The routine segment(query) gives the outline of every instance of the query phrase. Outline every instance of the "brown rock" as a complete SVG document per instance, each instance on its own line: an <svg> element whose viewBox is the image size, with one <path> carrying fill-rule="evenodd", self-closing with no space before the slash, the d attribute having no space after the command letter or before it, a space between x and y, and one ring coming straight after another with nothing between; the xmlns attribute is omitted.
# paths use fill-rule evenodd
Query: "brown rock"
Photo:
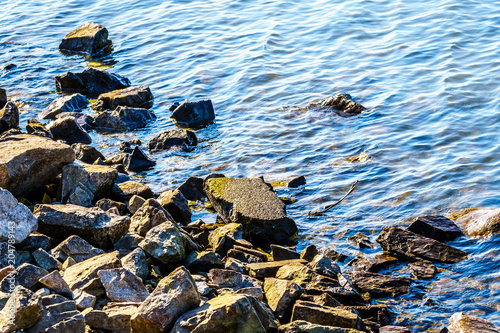
<svg viewBox="0 0 500 333"><path fill-rule="evenodd" d="M329 325L344 328L353 328L359 330L364 330L364 325L361 318L357 312L352 310L347 310L339 308L328 307L317 305L313 303L302 301L297 301L293 309L292 317L291 321L302 320L321 325Z"/></svg>
<svg viewBox="0 0 500 333"><path fill-rule="evenodd" d="M344 328L329 326L314 324L302 320L299 320L283 325L278 328L278 333L360 333L362 332L355 329Z"/></svg>
<svg viewBox="0 0 500 333"><path fill-rule="evenodd" d="M493 324L487 320L477 317L468 315L461 312L458 312L453 314L450 318L448 328L449 333L500 333L500 327Z"/></svg>
<svg viewBox="0 0 500 333"><path fill-rule="evenodd" d="M146 144L150 152L156 152L168 150L172 148L181 149L188 151L197 145L197 138L195 132L189 130L174 128L176 129L169 129L158 134Z"/></svg>
<svg viewBox="0 0 500 333"><path fill-rule="evenodd" d="M436 266L430 263L418 262L414 262L416 263L411 263L408 265L413 276L418 279L431 279L436 275L437 271Z"/></svg>
<svg viewBox="0 0 500 333"><path fill-rule="evenodd" d="M152 107L154 98L149 87L145 86L133 86L113 91L99 95L97 101L92 106L93 109L98 111L113 110L120 106L124 106L134 108L144 108L148 109Z"/></svg>
<svg viewBox="0 0 500 333"><path fill-rule="evenodd" d="M210 234L208 239L209 243L213 250L213 251L225 256L228 251L236 244L236 241L242 239L243 229L243 225L236 223L231 223L224 226L220 227L216 229Z"/></svg>
<svg viewBox="0 0 500 333"><path fill-rule="evenodd" d="M137 311L140 304L127 302L125 303L110 303L101 310L92 310L84 312L85 320L86 325L94 329L99 329L113 332L114 333L131 333L131 318Z"/></svg>
<svg viewBox="0 0 500 333"><path fill-rule="evenodd" d="M393 297L409 292L410 279L403 277L394 277L377 273L359 272L355 272L353 275L353 283L356 288L362 292L366 292L370 294L370 296L374 298Z"/></svg>
<svg viewBox="0 0 500 333"><path fill-rule="evenodd" d="M285 314L291 307L300 295L302 288L294 282L286 280L271 278L266 278L264 282L264 290L267 301L270 308L273 312L278 318L282 318Z"/></svg>
<svg viewBox="0 0 500 333"><path fill-rule="evenodd" d="M104 26L94 23L87 23L82 26L72 31L65 36L59 46L60 51L71 52L86 53L92 56L98 54L107 48L111 48L111 42L108 38L108 31Z"/></svg>
<svg viewBox="0 0 500 333"><path fill-rule="evenodd" d="M89 243L80 237L75 235L69 237L63 241L57 246L50 251L50 252L55 258L61 262L65 261L70 257L77 263L89 259L93 257L104 253L104 251L98 248L94 247Z"/></svg>
<svg viewBox="0 0 500 333"><path fill-rule="evenodd" d="M296 260L291 260L277 261L258 263L248 264L247 266L250 276L259 278L270 277L274 277L280 268L286 265L293 264L306 264L307 262L301 258Z"/></svg>
<svg viewBox="0 0 500 333"><path fill-rule="evenodd" d="M113 189L113 193L119 198L123 201L131 200L129 199L135 195L139 196L145 199L153 198L154 194L149 186L139 183L132 181L127 181L122 183L116 184Z"/></svg>

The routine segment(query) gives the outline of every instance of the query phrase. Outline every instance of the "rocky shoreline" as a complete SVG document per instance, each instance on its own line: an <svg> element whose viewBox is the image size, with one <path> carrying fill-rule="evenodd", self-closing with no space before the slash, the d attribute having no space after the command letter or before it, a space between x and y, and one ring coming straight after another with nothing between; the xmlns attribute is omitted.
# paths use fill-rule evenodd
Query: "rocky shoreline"
<svg viewBox="0 0 500 333"><path fill-rule="evenodd" d="M278 197L272 185L261 178L228 178L221 174L212 174L203 178L191 177L175 189L156 194L146 185L130 180L129 173L144 171L155 165L154 154L171 149L191 150L197 145L196 130L215 122L214 106L210 100L175 104L170 109L177 128L159 133L146 144L148 155L139 140L122 143L118 154L107 158L93 146L88 130L104 133L129 132L146 126L157 118L150 109L155 100L148 86L134 86L123 76L90 68L80 73L69 72L55 77L57 91L64 93L35 118L29 120L25 133L19 129L19 111L4 89L0 89L0 286L0 332L276 332L412 332L409 328L391 325L394 320L390 306L372 303L374 299L400 296L409 292L412 280L433 279L437 271L435 263L453 264L469 258L467 253L445 243L459 237L478 237L500 232L500 210L491 208L470 208L448 217L435 215L417 217L407 228L388 226L375 239L383 250L377 256L358 256L348 263L351 270L343 272L337 262L345 262L345 257L332 248L318 249L312 244L299 253L289 246L299 236L295 221L287 216L285 202ZM96 58L113 50L105 26L89 23L69 33L59 47L65 53L81 53L87 57ZM442 332L500 332L500 328L481 318L456 312ZM346 118L366 110L344 93L309 106L327 108ZM192 220L190 204L201 201L218 215L220 223L208 224ZM407 262L413 279L377 273L396 262ZM366 235L358 234L349 240L361 249L374 247ZM301 176L286 183L290 187L304 186L305 178ZM90 105L94 114L80 112Z"/></svg>

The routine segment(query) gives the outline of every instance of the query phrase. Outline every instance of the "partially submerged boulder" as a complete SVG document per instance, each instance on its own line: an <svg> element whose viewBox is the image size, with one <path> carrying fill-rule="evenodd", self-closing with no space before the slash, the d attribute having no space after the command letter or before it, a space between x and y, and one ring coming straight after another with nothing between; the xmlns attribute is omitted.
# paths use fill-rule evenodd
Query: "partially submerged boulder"
<svg viewBox="0 0 500 333"><path fill-rule="evenodd" d="M54 140L60 140L70 145L75 143L79 143L90 144L92 140L89 134L79 125L74 117L68 116L69 117L60 118L49 124L48 128L53 136Z"/></svg>
<svg viewBox="0 0 500 333"><path fill-rule="evenodd" d="M174 148L186 150L190 150L197 145L197 140L196 135L193 131L182 129L175 128L177 129L169 129L156 135L154 138L147 142L147 146L150 152L157 152L167 150Z"/></svg>
<svg viewBox="0 0 500 333"><path fill-rule="evenodd" d="M59 46L59 49L64 52L73 53L84 53L93 56L97 55L111 48L112 43L108 38L108 30L102 25L94 23L85 23L84 25L72 31L65 36Z"/></svg>
<svg viewBox="0 0 500 333"><path fill-rule="evenodd" d="M172 116L176 121L178 125L183 126L181 127L198 128L203 127L208 125L214 121L215 117L214 109L211 100L202 100L204 101L192 102L184 101L173 111Z"/></svg>
<svg viewBox="0 0 500 333"><path fill-rule="evenodd" d="M36 230L38 226L37 220L33 215L29 208L18 202L16 198L8 191L0 188L0 241L9 241L15 243L19 243L28 237L30 233Z"/></svg>
<svg viewBox="0 0 500 333"><path fill-rule="evenodd" d="M11 129L16 129L19 125L19 110L17 106L12 102L7 102L0 111L0 134L1 134Z"/></svg>
<svg viewBox="0 0 500 333"><path fill-rule="evenodd" d="M113 110L120 106L125 106L133 108L151 108L153 105L153 101L154 97L149 87L147 86L133 86L125 88L111 91L106 93L100 94L96 102L92 106L93 109L97 111Z"/></svg>
<svg viewBox="0 0 500 333"><path fill-rule="evenodd" d="M70 95L64 96L58 98L52 102L50 104L46 109L38 114L38 117L42 119L55 119L58 114L65 112L76 112L81 110L85 108L90 104L86 97L78 93Z"/></svg>
<svg viewBox="0 0 500 333"><path fill-rule="evenodd" d="M100 113L93 119L92 127L97 130L110 133L113 132L122 132L129 131L145 127L153 120L156 119L155 113L145 108L135 108L124 106L118 106L115 110L111 111L107 110Z"/></svg>
<svg viewBox="0 0 500 333"><path fill-rule="evenodd" d="M406 229L417 234L434 239L441 242L445 242L453 240L458 237L462 236L463 234L459 227L450 219L444 216L438 215L428 215L415 218L411 225Z"/></svg>
<svg viewBox="0 0 500 333"><path fill-rule="evenodd" d="M360 114L366 110L361 104L355 102L352 97L348 94L342 93L338 93L334 97L330 97L322 101L320 105L325 106L332 108L337 111L340 115L347 116L352 116Z"/></svg>
<svg viewBox="0 0 500 333"><path fill-rule="evenodd" d="M462 312L458 312L453 314L450 318L448 326L448 333L466 333L470 332L479 333L500 333L500 328L489 321L482 318L465 314Z"/></svg>
<svg viewBox="0 0 500 333"><path fill-rule="evenodd" d="M356 288L362 292L367 292L373 298L395 297L409 292L410 279L403 277L395 277L382 274L365 272L355 272L353 275L353 283Z"/></svg>
<svg viewBox="0 0 500 333"><path fill-rule="evenodd" d="M456 220L456 223L464 228L467 235L470 236L486 236L500 232L500 208L479 208L475 209L471 209L465 214L460 217Z"/></svg>
<svg viewBox="0 0 500 333"><path fill-rule="evenodd" d="M89 68L80 73L75 73L69 72L55 77L57 91L67 93L79 93L93 97L103 93L128 87L131 85L130 81L126 78L122 76L104 71L98 70L93 68Z"/></svg>
<svg viewBox="0 0 500 333"><path fill-rule="evenodd" d="M130 154L126 154L123 163L127 171L138 172L150 169L156 165L156 162L149 158L140 148L136 146Z"/></svg>

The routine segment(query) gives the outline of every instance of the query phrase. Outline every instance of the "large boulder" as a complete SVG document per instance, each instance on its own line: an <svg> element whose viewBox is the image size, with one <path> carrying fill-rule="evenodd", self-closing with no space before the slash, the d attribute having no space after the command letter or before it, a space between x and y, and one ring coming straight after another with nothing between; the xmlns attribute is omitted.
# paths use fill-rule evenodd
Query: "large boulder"
<svg viewBox="0 0 500 333"><path fill-rule="evenodd" d="M0 139L0 187L10 191L15 196L22 196L40 189L60 173L65 164L73 162L75 158L75 154L73 150L70 146L42 137L24 134L19 134L6 137Z"/></svg>
<svg viewBox="0 0 500 333"><path fill-rule="evenodd" d="M118 106L114 111L104 111L95 116L92 125L93 128L99 131L108 132L122 132L129 131L145 127L153 120L156 119L155 114L150 110L143 108L135 108L124 106Z"/></svg>
<svg viewBox="0 0 500 333"><path fill-rule="evenodd" d="M97 55L102 52L111 47L112 43L108 38L108 30L102 25L94 23L85 23L84 25L72 31L65 36L59 46L59 49L64 52L75 53L84 53L93 56Z"/></svg>
<svg viewBox="0 0 500 333"><path fill-rule="evenodd" d="M78 93L70 95L60 97L55 100L43 111L38 114L38 117L42 119L55 119L58 114L65 112L76 112L81 110L85 108L90 104L86 97Z"/></svg>
<svg viewBox="0 0 500 333"><path fill-rule="evenodd" d="M48 128L53 136L54 140L60 140L70 145L75 143L79 143L90 144L92 140L89 134L79 125L74 117L68 116L69 117L60 118L49 124Z"/></svg>
<svg viewBox="0 0 500 333"><path fill-rule="evenodd" d="M12 102L7 102L4 107L0 111L0 134L7 131L11 129L17 128L19 125L19 111L17 106Z"/></svg>
<svg viewBox="0 0 500 333"><path fill-rule="evenodd" d="M98 70L93 68L89 68L80 73L75 73L69 72L55 77L57 91L68 93L79 93L93 97L103 93L119 89L122 89L130 86L130 81L126 78L122 76L104 71Z"/></svg>
<svg viewBox="0 0 500 333"><path fill-rule="evenodd" d="M133 86L100 94L97 100L92 106L93 109L97 111L113 110L120 106L125 106L133 108L151 108L153 105L153 101L154 97L149 87L147 86Z"/></svg>
<svg viewBox="0 0 500 333"><path fill-rule="evenodd" d="M132 332L137 333L158 333L169 332L175 322L180 316L188 311L197 307L201 300L194 281L190 273L183 267L179 267L160 281L151 295L142 303L137 312L132 316L131 321Z"/></svg>
<svg viewBox="0 0 500 333"><path fill-rule="evenodd" d="M38 226L37 220L33 215L29 208L18 202L14 196L8 191L0 188L0 222L0 241L10 241L14 243L19 243L28 237L30 233L36 230Z"/></svg>
<svg viewBox="0 0 500 333"><path fill-rule="evenodd" d="M467 235L470 236L486 236L500 232L500 208L477 208L475 209L471 209L466 213L457 219L456 223L464 228Z"/></svg>
<svg viewBox="0 0 500 333"><path fill-rule="evenodd" d="M202 100L204 101L192 102L184 101L174 110L172 114L172 118L176 120L177 124L183 127L195 128L199 128L208 125L214 121L215 117L214 109L211 100Z"/></svg>
<svg viewBox="0 0 500 333"><path fill-rule="evenodd" d="M489 321L478 317L465 314L461 312L457 312L452 315L449 320L448 328L448 332L451 333L500 333L500 328Z"/></svg>
<svg viewBox="0 0 500 333"><path fill-rule="evenodd" d="M268 243L281 242L297 233L297 227L293 219L286 216L286 211L285 204L280 200L275 192L260 178L237 178L216 177L205 180L204 189L213 206L226 223L239 223L243 225L244 235L253 240Z"/></svg>
<svg viewBox="0 0 500 333"><path fill-rule="evenodd" d="M58 238L63 238L69 235L78 235L96 247L106 249L112 248L114 242L119 239L127 233L130 223L130 217L126 216L121 216L106 212L98 208L87 208L71 204L63 205L43 205L35 205L34 214L38 219L39 227L39 231L50 236Z"/></svg>
<svg viewBox="0 0 500 333"><path fill-rule="evenodd" d="M147 146L150 152L157 152L172 149L170 148L182 149L188 151L193 147L197 145L197 141L196 134L192 131L183 129L179 129L169 129L156 135L154 138L147 142Z"/></svg>

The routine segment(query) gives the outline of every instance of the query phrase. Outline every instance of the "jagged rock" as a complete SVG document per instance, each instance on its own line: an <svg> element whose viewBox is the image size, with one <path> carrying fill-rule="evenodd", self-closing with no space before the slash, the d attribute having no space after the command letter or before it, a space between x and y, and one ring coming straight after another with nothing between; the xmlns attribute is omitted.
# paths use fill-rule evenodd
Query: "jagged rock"
<svg viewBox="0 0 500 333"><path fill-rule="evenodd" d="M208 241L214 252L218 253L224 256L236 243L236 241L242 239L243 229L243 225L236 223L230 223L226 225L218 228L213 231L209 236Z"/></svg>
<svg viewBox="0 0 500 333"><path fill-rule="evenodd" d="M418 262L414 262L416 263L410 263L408 266L413 276L418 279L431 279L436 275L437 271L436 266L430 263Z"/></svg>
<svg viewBox="0 0 500 333"><path fill-rule="evenodd" d="M91 128L92 117L90 115L80 112L63 112L65 113L61 113L56 116L56 120L65 118L70 117L76 118L75 119L75 120L84 130L89 131Z"/></svg>
<svg viewBox="0 0 500 333"><path fill-rule="evenodd" d="M289 260L298 259L300 258L300 254L295 251L292 250L279 245L273 244L270 245L270 246L272 253L273 259L274 261Z"/></svg>
<svg viewBox="0 0 500 333"><path fill-rule="evenodd" d="M107 211L112 208L116 208L118 211L120 215L124 215L128 212L127 206L125 203L119 202L109 199L101 199L96 202L95 206L102 209L102 210Z"/></svg>
<svg viewBox="0 0 500 333"><path fill-rule="evenodd" d="M40 248L32 253L32 255L39 266L44 269L48 271L56 269L58 269L62 266L61 262L60 262L51 255L44 250Z"/></svg>
<svg viewBox="0 0 500 333"><path fill-rule="evenodd" d="M300 259L303 259L310 262L319 254L317 247L314 245L312 244L307 246L301 251L300 255Z"/></svg>
<svg viewBox="0 0 500 333"><path fill-rule="evenodd" d="M100 94L129 87L131 83L128 79L122 76L104 71L101 71L93 68L89 68L80 73L75 73L69 72L55 77L56 87L59 92L70 93L80 93L85 95L96 96Z"/></svg>
<svg viewBox="0 0 500 333"><path fill-rule="evenodd" d="M20 263L22 259L21 258L20 254L7 242L1 242L0 240L0 269L10 266L13 264L17 267Z"/></svg>
<svg viewBox="0 0 500 333"><path fill-rule="evenodd" d="M77 123L74 117L68 117L60 118L49 124L48 128L53 136L54 140L59 140L63 141L68 144L80 143L89 144L93 141L92 140L88 133Z"/></svg>
<svg viewBox="0 0 500 333"><path fill-rule="evenodd" d="M296 177L286 182L287 187L292 188L296 188L306 184L306 181L305 176L298 176L300 177Z"/></svg>
<svg viewBox="0 0 500 333"><path fill-rule="evenodd" d="M410 331L408 328L401 326L391 326L390 325L381 327L380 326L379 333L411 333L411 329Z"/></svg>
<svg viewBox="0 0 500 333"><path fill-rule="evenodd" d="M194 201L199 201L203 200L206 196L203 189L203 179L201 178L191 176L182 184L176 189L181 192L187 200Z"/></svg>
<svg viewBox="0 0 500 333"><path fill-rule="evenodd" d="M200 332L208 333L231 332L246 332L261 333L277 329L278 323L270 311L257 299L253 297L244 295L226 295L213 298L200 307L185 313L178 319L172 331L177 333Z"/></svg>
<svg viewBox="0 0 500 333"><path fill-rule="evenodd" d="M337 276L341 271L340 267L334 262L323 254L317 254L314 258L309 265L312 270L321 275L328 276L333 278L337 278Z"/></svg>
<svg viewBox="0 0 500 333"><path fill-rule="evenodd" d="M74 94L60 97L55 100L43 111L38 114L38 118L45 119L50 119L54 120L58 114L65 112L77 112L85 108L90 104L86 97L78 93Z"/></svg>
<svg viewBox="0 0 500 333"><path fill-rule="evenodd" d="M154 227L147 232L143 241L139 245L144 251L164 264L178 262L184 259L186 254L186 250L184 244L184 239L178 227L173 223L168 221Z"/></svg>
<svg viewBox="0 0 500 333"><path fill-rule="evenodd" d="M214 252L210 251L197 252L193 251L186 257L183 263L186 268L191 272L207 272L213 268L222 268L224 265L220 256Z"/></svg>
<svg viewBox="0 0 500 333"><path fill-rule="evenodd" d="M92 106L93 109L97 111L113 110L120 106L124 106L134 108L145 108L150 109L153 105L153 94L148 86L132 86L129 87L100 94L96 102Z"/></svg>
<svg viewBox="0 0 500 333"><path fill-rule="evenodd" d="M131 197L135 195L139 196L145 199L153 198L155 196L149 186L139 183L132 181L127 181L122 183L116 184L113 190L114 195L118 197L121 201L125 201L130 200Z"/></svg>
<svg viewBox="0 0 500 333"><path fill-rule="evenodd" d="M123 163L127 171L140 172L151 168L155 166L157 163L150 159L139 147L135 147L131 154L127 154L125 158Z"/></svg>
<svg viewBox="0 0 500 333"><path fill-rule="evenodd" d="M204 189L213 206L226 223L239 223L243 225L243 231L250 239L268 243L278 242L283 241L292 236L297 232L297 227L294 221L290 218L286 216L286 209L284 203L279 199L274 191L260 178L234 178L218 177L205 180Z"/></svg>
<svg viewBox="0 0 500 333"><path fill-rule="evenodd" d="M27 263L25 263L20 266L16 268L16 270L12 272L6 277L4 279L0 284L0 291L7 292L11 291L12 283L10 282L14 281L15 285L19 285L24 287L30 289L37 285L39 279L43 277L49 273L44 269L34 265Z"/></svg>
<svg viewBox="0 0 500 333"><path fill-rule="evenodd" d="M0 138L0 187L11 192L15 196L24 196L29 193L39 190L61 172L63 165L74 161L75 156L73 149L69 146L41 137L25 134L19 134L6 137Z"/></svg>
<svg viewBox="0 0 500 333"><path fill-rule="evenodd" d="M53 248L55 244L55 240L52 238L42 234L36 231L34 231L22 242L17 245L16 248L18 250L22 250L26 251L31 252L35 251L40 248L46 251L48 251Z"/></svg>
<svg viewBox="0 0 500 333"><path fill-rule="evenodd" d="M34 118L30 118L32 119L28 119L26 129L28 134L39 136L52 139L53 137L51 132L47 128L47 127L36 119Z"/></svg>
<svg viewBox="0 0 500 333"><path fill-rule="evenodd" d="M59 271L54 271L50 273L39 279L39 282L48 288L63 296L71 299L73 295L71 290L66 282L62 277Z"/></svg>
<svg viewBox="0 0 500 333"><path fill-rule="evenodd" d="M114 242L119 239L127 233L130 223L130 217L126 216L121 216L105 212L98 208L87 208L70 204L65 205L35 205L34 214L38 219L40 232L58 238L63 238L68 235L77 235L99 248L108 249L112 247Z"/></svg>
<svg viewBox="0 0 500 333"><path fill-rule="evenodd" d="M2 311L0 311L0 331L6 333L26 329L34 325L41 316L43 311L42 306L40 303L40 296L21 286L17 286L14 290ZM11 320L11 313L15 314L13 320Z"/></svg>
<svg viewBox="0 0 500 333"><path fill-rule="evenodd" d="M467 258L468 254L465 252L435 240L415 234L410 231L395 227L385 227L376 240L385 250L404 257L414 260L419 258L438 262L451 263L455 263L463 260Z"/></svg>
<svg viewBox="0 0 500 333"><path fill-rule="evenodd" d="M353 283L356 288L362 292L368 292L372 298L394 297L409 292L410 279L403 277L394 277L377 273L359 272L355 272L353 275Z"/></svg>
<svg viewBox="0 0 500 333"><path fill-rule="evenodd" d="M128 270L139 277L144 281L148 277L149 273L148 266L146 260L146 255L144 251L140 248L136 248L131 252L127 255L121 258L122 267Z"/></svg>
<svg viewBox="0 0 500 333"><path fill-rule="evenodd" d="M177 128L173 129L169 129L158 134L146 144L150 152L157 152L167 150L172 148L181 149L188 151L193 147L197 145L197 139L196 135L193 131L182 129Z"/></svg>
<svg viewBox="0 0 500 333"><path fill-rule="evenodd" d="M278 333L359 333L363 332L355 329L335 327L315 324L302 320L297 320L290 323L282 325L278 328Z"/></svg>
<svg viewBox="0 0 500 333"><path fill-rule="evenodd" d="M7 98L6 90L2 88L0 88L0 108L3 108L8 101L8 96Z"/></svg>
<svg viewBox="0 0 500 333"><path fill-rule="evenodd" d="M399 262L397 258L384 254L376 254L378 255L368 257L366 256L360 255L350 261L348 265L353 267L354 270L357 270L371 272L377 272L395 263Z"/></svg>
<svg viewBox="0 0 500 333"><path fill-rule="evenodd" d="M298 260L293 260L275 261L258 263L248 264L247 267L250 276L259 278L270 277L274 277L280 268L286 265L295 264L306 264L307 262L302 259L296 259Z"/></svg>
<svg viewBox="0 0 500 333"><path fill-rule="evenodd" d="M132 215L136 213L145 202L146 200L143 198L137 195L133 195L130 199L128 203L128 209Z"/></svg>
<svg viewBox="0 0 500 333"><path fill-rule="evenodd" d="M37 220L26 206L18 202L16 198L8 191L0 188L0 222L0 241L10 241L16 243L20 243L29 236L29 234L37 229L38 225Z"/></svg>
<svg viewBox="0 0 500 333"><path fill-rule="evenodd" d="M303 301L297 301L294 306L291 321L303 320L314 324L325 325L330 325L343 328L351 328L363 331L364 329L364 325L362 319L356 311L330 307L321 306L314 303Z"/></svg>
<svg viewBox="0 0 500 333"><path fill-rule="evenodd" d="M179 126L185 127L196 128L200 128L206 126L210 124L214 121L215 117L213 106L211 100L204 100L202 101L194 102L190 102L184 101L173 111L172 116L176 121Z"/></svg>
<svg viewBox="0 0 500 333"><path fill-rule="evenodd" d="M461 312L457 312L452 315L449 320L448 329L449 333L466 333L470 332L479 333L500 333L500 327L493 324L489 321L482 318L477 317L468 315Z"/></svg>
<svg viewBox="0 0 500 333"><path fill-rule="evenodd" d="M262 283L248 276L232 270L220 269L215 268L210 270L208 276L212 284L217 286L217 288L228 288L233 290L238 290L244 288L261 287Z"/></svg>
<svg viewBox="0 0 500 333"><path fill-rule="evenodd" d="M266 278L264 282L264 290L267 301L270 308L273 312L278 318L282 318L289 309L298 298L303 289L293 281L279 279L273 278Z"/></svg>
<svg viewBox="0 0 500 333"><path fill-rule="evenodd" d="M155 114L150 110L143 108L135 108L124 106L118 106L115 110L111 111L107 110L100 113L94 118L92 125L93 128L99 131L110 132L122 132L129 131L145 127L153 120L156 119Z"/></svg>
<svg viewBox="0 0 500 333"><path fill-rule="evenodd" d="M103 154L98 151L95 147L89 145L78 143L71 145L75 152L76 158L77 159L88 164L92 164L97 160L100 158L104 160L105 160L105 158Z"/></svg>
<svg viewBox="0 0 500 333"><path fill-rule="evenodd" d="M16 129L19 125L19 111L17 106L12 102L7 102L0 111L0 134L1 134L11 129Z"/></svg>
<svg viewBox="0 0 500 333"><path fill-rule="evenodd" d="M114 243L114 248L117 250L133 250L139 247L139 245L144 239L143 237L133 232L129 232L119 240L118 241Z"/></svg>
<svg viewBox="0 0 500 333"><path fill-rule="evenodd" d="M61 242L58 246L51 250L51 254L58 260L62 262L66 261L70 256L76 263L81 262L96 256L104 253L104 251L98 248L94 247L86 241L79 236L73 235Z"/></svg>
<svg viewBox="0 0 500 333"><path fill-rule="evenodd" d="M414 233L443 242L454 240L454 239L463 235L463 234L459 227L450 219L444 216L438 215L428 215L415 218L411 225L406 229Z"/></svg>
<svg viewBox="0 0 500 333"><path fill-rule="evenodd" d="M116 268L114 269L102 270L98 271L98 275L106 291L107 297L112 301L137 302L142 302L150 295L144 286L142 280L137 276L128 270L123 268Z"/></svg>
<svg viewBox="0 0 500 333"><path fill-rule="evenodd" d="M129 229L130 232L136 233L144 237L150 229L159 225L165 222L173 222L173 220L169 214L163 209L159 202L154 199L147 199L144 203L135 213L131 218L131 221Z"/></svg>
<svg viewBox="0 0 500 333"><path fill-rule="evenodd" d="M186 199L183 195L179 190L171 191L173 190L169 190L162 193L158 199L158 200L163 207L172 217L176 222L186 225L191 222L191 211L189 207Z"/></svg>
<svg viewBox="0 0 500 333"><path fill-rule="evenodd" d="M116 333L130 333L131 331L130 319L137 311L139 304L129 303L131 302L125 303L110 303L101 310L94 310L94 309L84 312L85 320L86 325L94 329L99 329Z"/></svg>
<svg viewBox="0 0 500 333"><path fill-rule="evenodd" d="M79 290L75 296L75 302L78 309L83 310L90 308L93 308L95 304L97 299L96 296L90 294L84 291Z"/></svg>
<svg viewBox="0 0 500 333"><path fill-rule="evenodd" d="M137 333L158 333L169 332L175 322L180 316L188 311L197 307L200 302L200 296L196 288L195 282L188 271L183 267L179 267L160 281L154 291L141 305L135 314L132 316L131 321L132 332Z"/></svg>
<svg viewBox="0 0 500 333"><path fill-rule="evenodd" d="M365 111L365 108L360 104L355 102L349 94L341 93L334 95L334 97L330 97L321 102L321 105L330 107L340 112L339 114L345 116L352 116L357 115Z"/></svg>
<svg viewBox="0 0 500 333"><path fill-rule="evenodd" d="M469 209L467 213L456 219L456 223L461 226L465 229L465 233L469 236L486 236L500 232L500 208L479 208L475 209Z"/></svg>
<svg viewBox="0 0 500 333"><path fill-rule="evenodd" d="M97 55L107 49L111 47L112 43L108 38L108 30L102 25L94 23L85 23L84 25L72 31L65 36L59 46L59 50L66 52L86 53L91 56Z"/></svg>
<svg viewBox="0 0 500 333"><path fill-rule="evenodd" d="M225 263L224 266L225 269L233 270L242 274L248 274L248 272L245 264L244 264L240 261L234 258L227 258Z"/></svg>
<svg viewBox="0 0 500 333"><path fill-rule="evenodd" d="M323 306L334 307L339 307L343 305L332 297L328 293L324 293L320 295L311 295L304 293L302 293L299 298L301 300L315 303L316 304Z"/></svg>

